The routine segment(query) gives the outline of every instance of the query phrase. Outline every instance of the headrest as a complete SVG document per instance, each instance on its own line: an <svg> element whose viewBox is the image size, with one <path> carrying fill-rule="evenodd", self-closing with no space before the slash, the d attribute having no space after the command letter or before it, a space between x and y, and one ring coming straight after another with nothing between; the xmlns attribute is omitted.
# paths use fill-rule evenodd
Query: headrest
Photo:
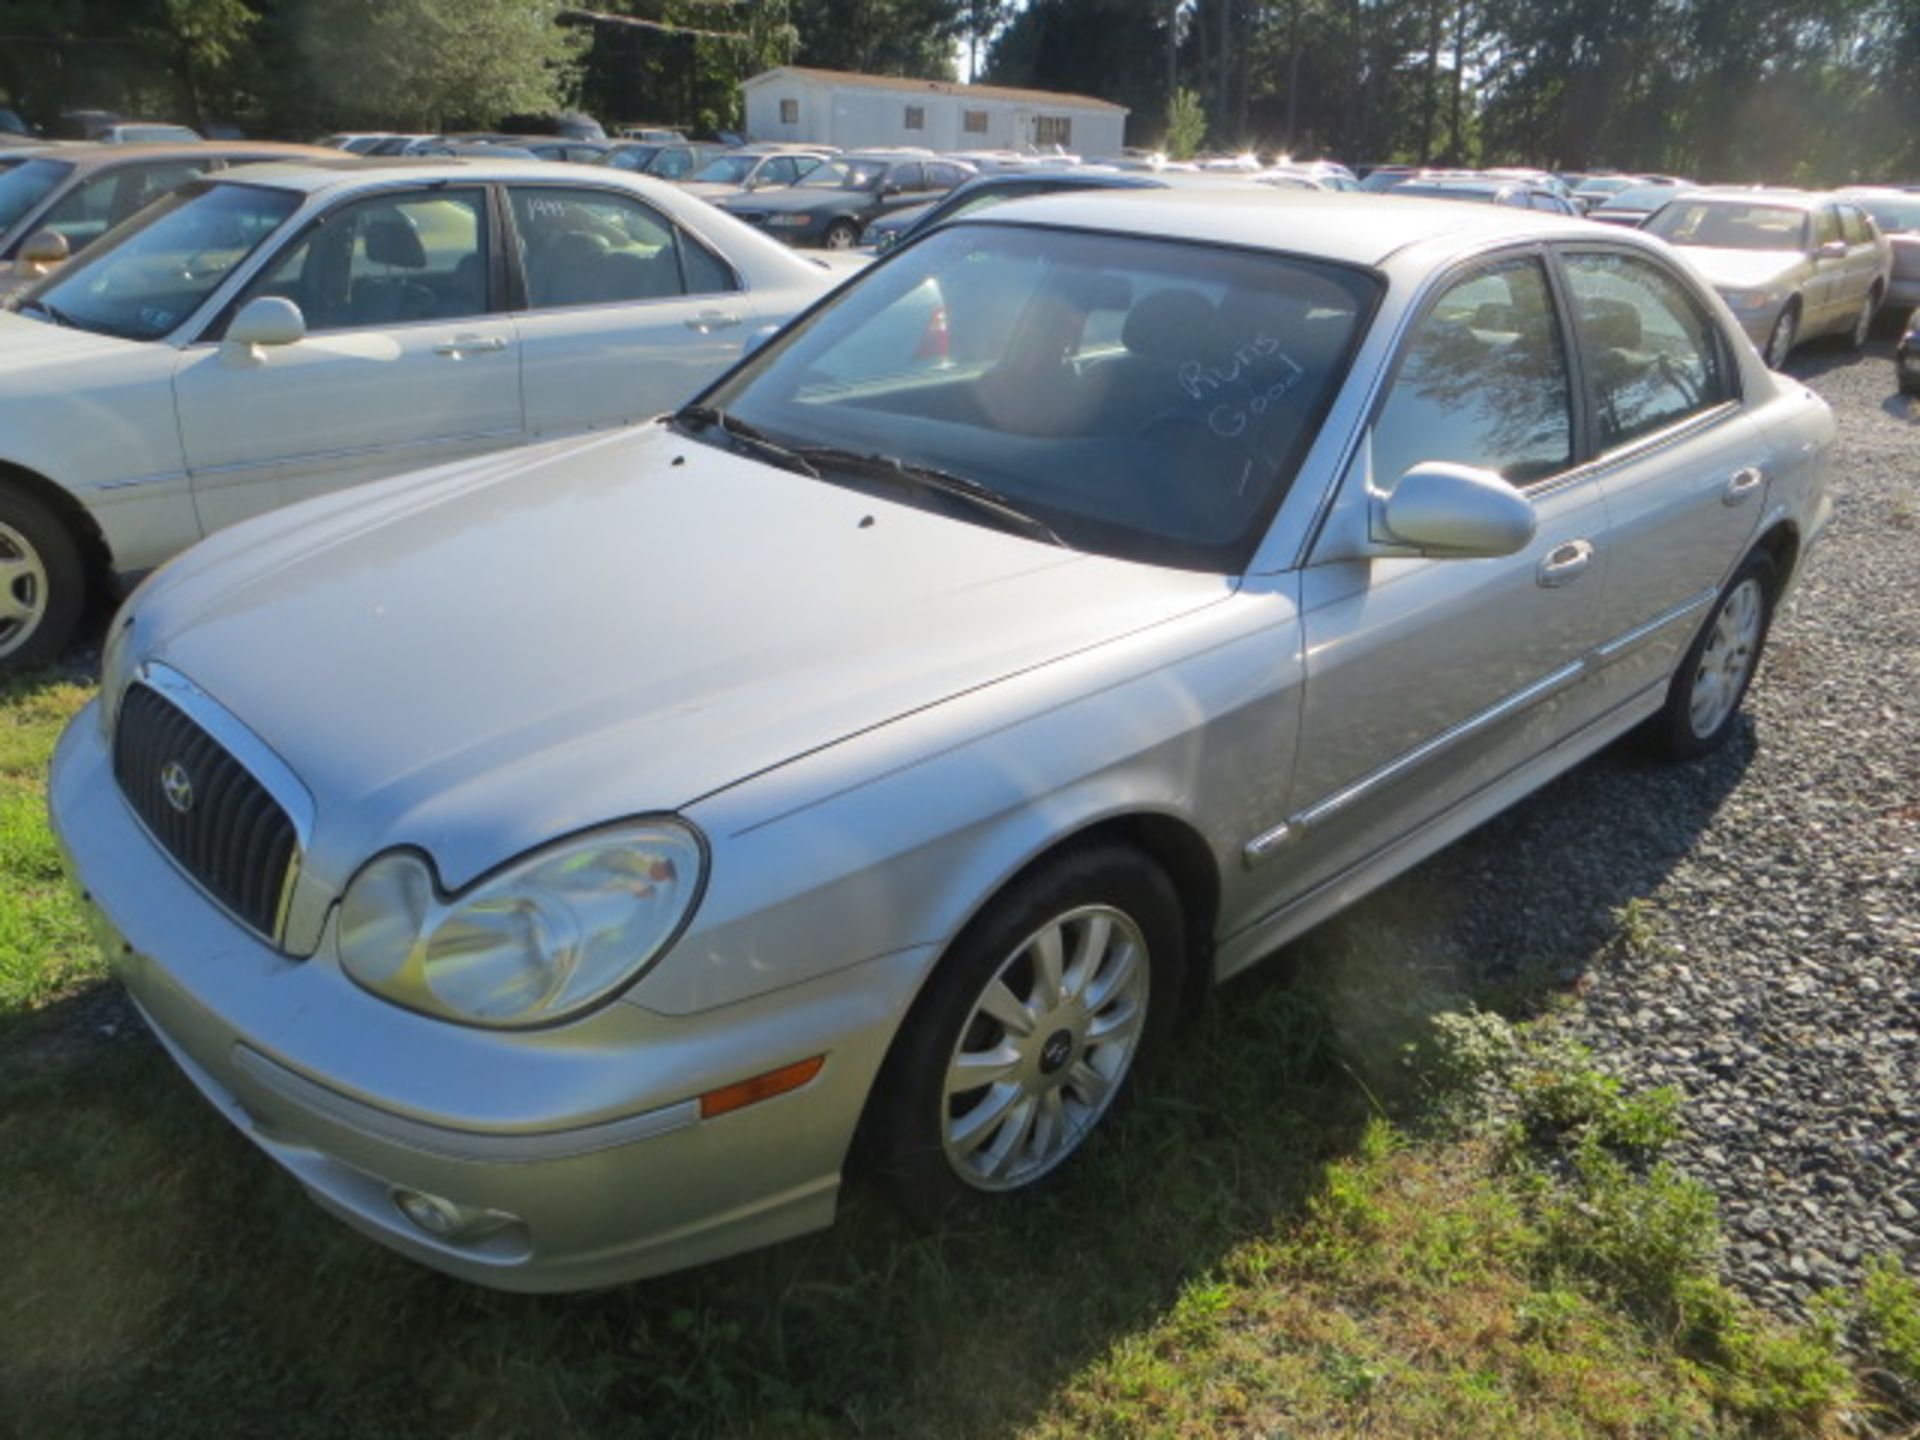
<svg viewBox="0 0 1920 1440"><path fill-rule="evenodd" d="M1161 359L1181 359L1197 356L1206 343L1215 317L1214 305L1198 292L1185 289L1165 289L1152 293L1134 305L1123 324L1121 340L1130 353Z"/></svg>
<svg viewBox="0 0 1920 1440"><path fill-rule="evenodd" d="M413 222L395 208L372 213L361 223L366 258L371 262L404 269L424 269L428 263L425 250Z"/></svg>
<svg viewBox="0 0 1920 1440"><path fill-rule="evenodd" d="M1638 308L1628 301L1603 297L1587 299L1582 307L1584 327L1589 340L1595 347L1628 350L1640 349L1642 340L1642 329Z"/></svg>

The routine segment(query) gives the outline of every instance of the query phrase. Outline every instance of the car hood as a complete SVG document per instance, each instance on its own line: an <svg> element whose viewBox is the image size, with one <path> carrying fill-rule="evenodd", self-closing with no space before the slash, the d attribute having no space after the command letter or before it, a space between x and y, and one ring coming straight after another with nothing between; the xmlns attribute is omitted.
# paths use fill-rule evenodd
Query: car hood
<svg viewBox="0 0 1920 1440"><path fill-rule="evenodd" d="M1677 249L1708 282L1718 288L1743 289L1759 289L1783 280L1807 264L1806 257L1797 252L1783 251L1763 251L1693 246L1684 246Z"/></svg>
<svg viewBox="0 0 1920 1440"><path fill-rule="evenodd" d="M627 815L680 808L754 774L957 695L1227 598L1229 580L1080 554L796 475L698 444L656 425L443 468L287 510L218 535L160 574L136 602L131 653L171 665L212 695L278 753L314 794L318 814L307 864L316 880L340 885L369 854L399 844L426 849L452 886L553 837Z"/></svg>
<svg viewBox="0 0 1920 1440"><path fill-rule="evenodd" d="M741 185L719 182L702 182L687 181L679 183L678 187L682 192L710 200L752 193Z"/></svg>
<svg viewBox="0 0 1920 1440"><path fill-rule="evenodd" d="M0 376L31 383L32 389L45 389L49 383L64 387L74 382L64 377L53 382L45 373L52 367L92 364L104 357L127 355L130 347L144 343L52 323L10 311L0 310Z"/></svg>

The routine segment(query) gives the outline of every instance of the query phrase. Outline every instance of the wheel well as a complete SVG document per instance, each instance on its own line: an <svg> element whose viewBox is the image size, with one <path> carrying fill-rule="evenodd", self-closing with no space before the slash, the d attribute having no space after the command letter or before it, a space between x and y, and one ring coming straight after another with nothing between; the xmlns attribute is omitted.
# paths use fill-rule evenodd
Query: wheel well
<svg viewBox="0 0 1920 1440"><path fill-rule="evenodd" d="M38 473L8 462L0 461L0 486L9 486L34 497L49 508L65 525L76 541L84 564L90 603L110 594L114 578L110 549L98 525L82 504L66 489Z"/></svg>
<svg viewBox="0 0 1920 1440"><path fill-rule="evenodd" d="M1800 552L1800 541L1797 529L1791 522L1781 521L1759 539L1754 548L1768 554L1774 564L1778 585L1784 589L1793 576Z"/></svg>

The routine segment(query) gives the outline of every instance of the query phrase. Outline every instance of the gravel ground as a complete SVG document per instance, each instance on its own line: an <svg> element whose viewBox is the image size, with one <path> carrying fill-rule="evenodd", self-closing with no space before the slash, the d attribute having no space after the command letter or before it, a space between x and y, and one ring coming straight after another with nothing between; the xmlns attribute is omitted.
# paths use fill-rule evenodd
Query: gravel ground
<svg viewBox="0 0 1920 1440"><path fill-rule="evenodd" d="M1920 1271L1920 569L1920 402L1898 397L1886 340L1859 357L1812 345L1791 366L1835 407L1841 438L1831 477L1838 515L1773 636L1734 742L1696 766L1660 767L1622 744L1553 784L1353 911L1347 935L1313 943L1346 949L1419 924L1424 938L1410 962L1472 987L1507 980L1579 998L1564 1022L1607 1069L1634 1085L1675 1085L1686 1097L1679 1166L1714 1188L1728 1226L1728 1278L1769 1308L1793 1316L1821 1285L1856 1281L1863 1260L1892 1251Z"/></svg>

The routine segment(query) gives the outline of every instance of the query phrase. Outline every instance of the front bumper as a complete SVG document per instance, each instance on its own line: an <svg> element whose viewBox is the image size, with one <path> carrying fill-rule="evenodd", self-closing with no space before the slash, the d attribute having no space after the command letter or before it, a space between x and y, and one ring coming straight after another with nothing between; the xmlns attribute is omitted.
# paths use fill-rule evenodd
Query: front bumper
<svg viewBox="0 0 1920 1440"><path fill-rule="evenodd" d="M685 1267L829 1225L846 1151L884 1052L930 958L925 950L902 951L764 996L686 1017L665 1017L620 1000L570 1024L532 1032L481 1031L411 1014L362 991L337 968L330 937L312 960L289 960L228 919L150 841L120 797L92 704L69 726L55 754L48 796L56 833L117 975L169 1053L211 1102L329 1211L384 1244L436 1268L494 1288L529 1291L579 1290ZM705 1120L698 1095L821 1053L827 1063L804 1089ZM445 1202L473 1225L460 1239L430 1233L398 1205L408 1192Z"/></svg>

